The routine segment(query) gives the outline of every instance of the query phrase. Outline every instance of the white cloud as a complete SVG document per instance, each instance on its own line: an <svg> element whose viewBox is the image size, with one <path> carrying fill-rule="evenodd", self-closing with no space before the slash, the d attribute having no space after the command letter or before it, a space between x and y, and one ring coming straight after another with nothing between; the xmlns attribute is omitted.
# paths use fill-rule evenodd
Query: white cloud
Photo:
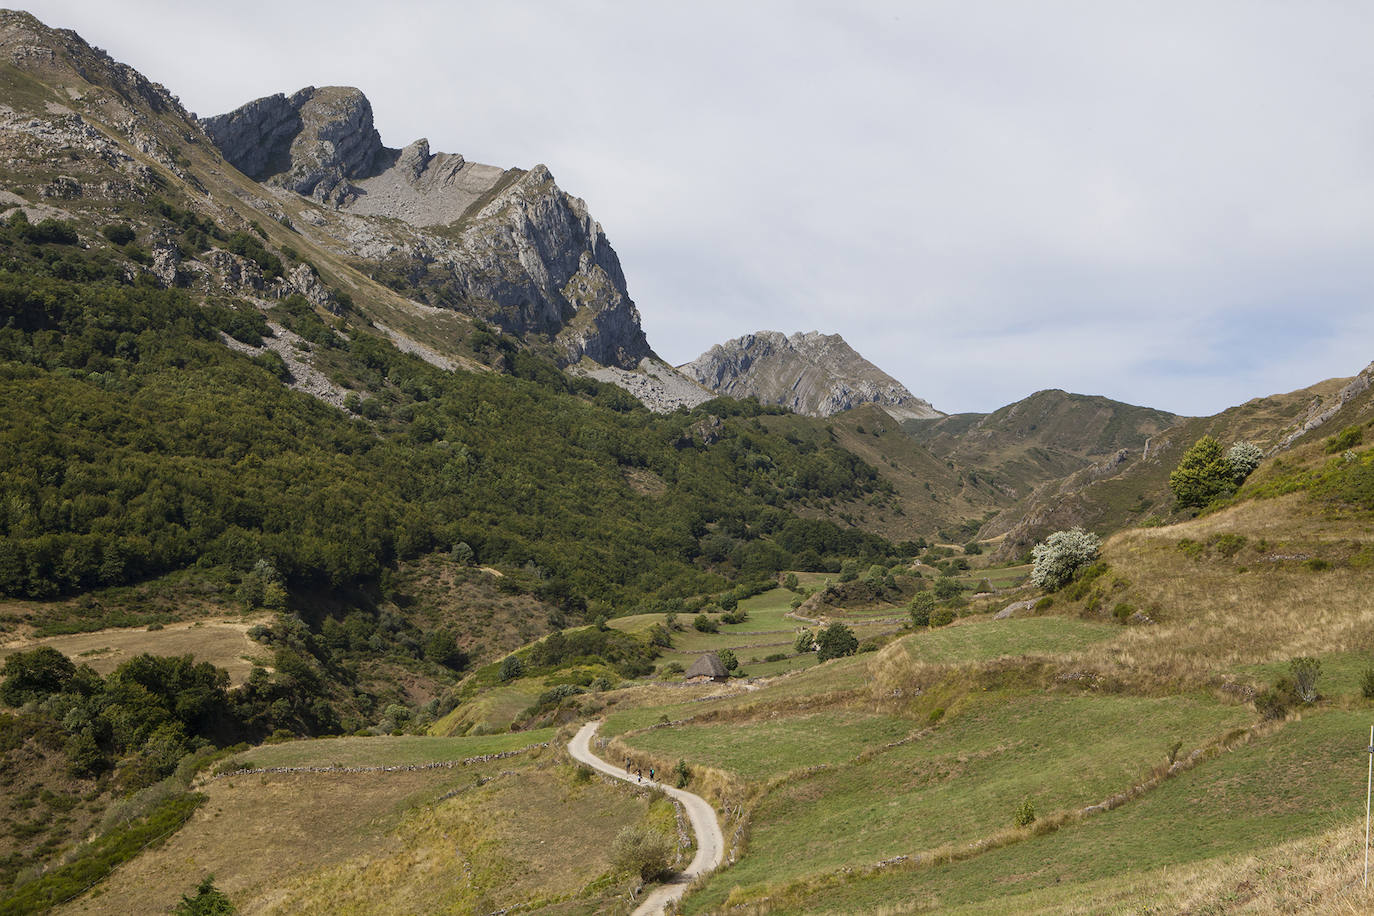
<svg viewBox="0 0 1374 916"><path fill-rule="evenodd" d="M1043 3L394 3L190 4L40 0L29 7L51 24L70 28L166 85L205 115L271 92L332 83L359 85L372 99L384 140L394 146L427 135L434 147L505 165L547 163L567 190L586 199L620 254L651 341L670 361L686 361L715 342L761 328L839 331L864 354L944 410L989 410L1043 387L1064 387L1196 414L1359 369L1371 358L1369 290L1374 289L1374 56L1367 54L1374 7L1339 3L1222 2L1205 4Z"/></svg>

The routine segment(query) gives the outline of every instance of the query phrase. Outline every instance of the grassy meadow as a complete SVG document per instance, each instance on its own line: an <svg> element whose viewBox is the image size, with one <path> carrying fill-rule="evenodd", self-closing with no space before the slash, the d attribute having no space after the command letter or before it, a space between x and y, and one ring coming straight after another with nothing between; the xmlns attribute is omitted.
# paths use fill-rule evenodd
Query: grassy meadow
<svg viewBox="0 0 1374 916"><path fill-rule="evenodd" d="M416 765L459 760L485 755L518 750L553 740L554 728L472 737L431 737L414 735L307 739L264 745L234 756L231 761L239 765L250 764L253 768L330 766L356 767Z"/></svg>
<svg viewBox="0 0 1374 916"><path fill-rule="evenodd" d="M157 625L152 630L145 627L120 628L18 641L0 647L0 662L13 653L48 646L61 652L78 664L88 664L102 675L107 675L124 662L141 653L176 656L191 654L199 661L206 661L229 672L231 684L240 685L246 680L255 663L270 667L270 651L246 635L251 626L271 620L260 614L231 620L214 619Z"/></svg>
<svg viewBox="0 0 1374 916"><path fill-rule="evenodd" d="M1361 806L1370 710L1360 691L1364 672L1374 664L1369 518L1347 510L1314 511L1303 494L1240 505L1173 526L1123 532L1103 547L1106 571L1082 588L1058 593L1048 615L1016 619L964 618L951 627L908 634L879 653L854 660L866 686L853 692L811 690L810 671L761 690L739 711L654 729L648 715L618 710L619 742L658 757L680 756L753 786L736 863L712 876L684 903L684 912L803 913L1200 911L1251 912L1320 905L1336 912L1364 912L1349 880L1359 841L1351 828ZM1320 701L1265 724L1247 698L1285 674L1299 654L1321 660ZM906 720L914 737L906 742L878 741L882 715ZM1025 800L1034 806L1037 822L1018 829L1013 818ZM1114 612L1123 603L1150 621L1123 626ZM815 730L834 729L833 747Z"/></svg>
<svg viewBox="0 0 1374 916"><path fill-rule="evenodd" d="M696 762L729 772L749 782L773 780L797 769L818 766L831 766L849 761L867 749L903 739L912 732L912 723L905 718L837 709L809 714L752 721L725 721L657 728L635 734L623 742L638 752L666 761L689 757Z"/></svg>
<svg viewBox="0 0 1374 916"><path fill-rule="evenodd" d="M903 607L826 608L880 648L824 663L795 651L794 593L780 587L740 602L749 618L702 634L683 613L653 676L578 695L567 715L602 718L603 756L669 771L680 758L692 771L688 787L711 800L722 814L729 861L683 900L682 913L1131 912L1243 912L1311 908L1361 913L1364 903L1348 880L1371 710L1360 689L1374 656L1369 517L1344 510L1314 511L1303 493L1240 504L1169 527L1130 530L1108 540L1095 578L1068 586L1035 615L998 620L983 612L1011 600L1005 595L973 603L950 627L910 630ZM604 852L619 828L668 816L633 790L582 777L552 747L489 764L318 788L297 775L219 778L205 783L211 800L169 844L107 882L109 902L87 897L82 913L156 904L138 868L162 867L188 888L198 869L229 854L213 828L225 816L276 829L307 854L285 853L256 832L252 864L216 880L246 912L324 912L317 901L348 901L349 912L399 913L423 898L432 912L488 912L510 906L547 913L618 912L626 887ZM430 762L523 748L558 737L551 728L507 731L558 676L522 676L477 693L432 727L433 737L338 738L267 745L239 755L254 766L366 766ZM1267 722L1251 701L1301 654L1322 662L1318 704L1295 704ZM721 684L685 685L663 667L729 648L749 676ZM319 828L347 838L335 848L312 850L314 828L293 823L344 785L361 796L324 817ZM624 633L644 634L667 617L646 613L609 622ZM568 851L568 824L577 824L579 842Z"/></svg>
<svg viewBox="0 0 1374 916"><path fill-rule="evenodd" d="M925 662L972 662L1007 656L1074 652L1121 635L1122 629L1115 625L1054 616L993 620L979 619L964 621L952 626L919 632L903 639L900 645L913 660Z"/></svg>
<svg viewBox="0 0 1374 916"><path fill-rule="evenodd" d="M1205 700L1059 696L1051 697L995 697L911 741L891 748L870 744L866 755L798 777L772 789L752 812L747 852L738 864L715 875L693 900L694 912L710 912L732 896L745 901L779 883L846 868L871 866L882 860L977 842L1009 828L1019 806L1028 799L1042 815L1079 810L1149 779L1166 760L1172 741L1183 740L1186 753L1220 732L1250 719L1248 711Z"/></svg>
<svg viewBox="0 0 1374 916"><path fill-rule="evenodd" d="M1266 851L1280 846L1314 857L1331 848L1345 868L1343 881L1327 881L1327 891L1333 899L1358 885L1360 841L1349 828L1362 812L1369 713L1335 710L1311 714L1185 771L1126 805L1041 835L1030 832L1022 839L951 863L906 865L855 876L831 875L814 883L771 888L770 901L755 912L790 913L1004 912L1098 912L1119 907L1129 911L1180 911L1169 905L1190 898L1192 907L1211 912L1265 911L1266 889L1242 878L1230 885L1239 861L1270 858L1279 877L1306 870L1323 871L1335 863L1284 857ZM1297 910L1312 908L1319 899L1308 887ZM1332 835L1344 838L1340 848L1333 848ZM1291 884L1278 893L1293 895Z"/></svg>
<svg viewBox="0 0 1374 916"><path fill-rule="evenodd" d="M671 804L631 787L597 778L570 764L557 748L544 748L509 758L457 768L381 773L305 773L228 775L205 781L199 789L209 797L188 823L164 844L120 868L98 890L60 909L64 913L111 914L165 912L209 872L241 913L460 914L490 912L514 905L560 914L626 912L631 879L610 862L610 847L619 830L645 823L676 836ZM474 738L391 737L311 740L256 748L243 755L259 765L394 765L471 757L554 737L547 731ZM576 823L578 842L569 842L568 825Z"/></svg>

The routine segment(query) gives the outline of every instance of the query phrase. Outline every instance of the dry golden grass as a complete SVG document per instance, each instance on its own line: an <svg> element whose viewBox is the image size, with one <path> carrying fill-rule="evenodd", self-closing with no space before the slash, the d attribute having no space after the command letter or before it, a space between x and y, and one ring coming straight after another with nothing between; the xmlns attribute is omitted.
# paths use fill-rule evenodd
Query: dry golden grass
<svg viewBox="0 0 1374 916"><path fill-rule="evenodd" d="M580 778L553 750L460 769L378 774L302 774L225 777L204 785L210 800L165 844L119 869L98 891L62 909L68 913L120 914L165 912L209 872L242 913L318 914L487 913L513 905L569 903L603 912L614 911L626 886L613 875L608 852L618 831L649 816L649 795L605 780Z"/></svg>
<svg viewBox="0 0 1374 916"><path fill-rule="evenodd" d="M263 906L248 904L297 873L343 859L365 849L382 856L396 847L388 832L397 819L395 810L418 792L438 793L472 776L461 771L433 770L390 774L313 774L239 777L216 780L203 787L209 798L186 825L163 845L122 866L93 893L61 909L63 913L122 914L167 912L184 893L191 892L206 873L214 873L217 884L245 913L260 912Z"/></svg>
<svg viewBox="0 0 1374 916"><path fill-rule="evenodd" d="M1076 885L1069 889L1048 890L947 910L957 914L1021 912L1073 916L1108 913L1167 913L1225 915L1309 912L1354 916L1374 911L1374 889L1362 886L1364 824L1362 819L1314 836L1245 854ZM872 911L874 916L895 916L900 913L928 911L918 900L912 906L894 905Z"/></svg>
<svg viewBox="0 0 1374 916"><path fill-rule="evenodd" d="M1114 573L1129 583L1107 600L1127 602L1160 621L1156 626L1129 626L1117 641L1083 654L1084 660L1106 666L1205 679L1240 664L1286 660L1298 656L1374 648L1374 567L1336 562L1329 569L1313 570L1304 563L1308 558L1340 558L1371 542L1370 519L1361 515L1320 511L1301 493L1277 499L1249 502L1217 514L1163 528L1129 530L1110 539L1102 553ZM1185 538L1202 543L1220 534L1243 535L1247 544L1229 560L1214 553L1193 560L1177 545Z"/></svg>
<svg viewBox="0 0 1374 916"><path fill-rule="evenodd" d="M609 855L616 833L646 816L648 801L598 779L577 783L566 773L546 769L499 776L488 785L432 806L414 807L391 834L392 848L385 856L364 852L296 877L277 891L262 912L288 914L339 914L490 913L518 903L534 907L579 896L586 886L614 871Z"/></svg>
<svg viewBox="0 0 1374 916"><path fill-rule="evenodd" d="M48 645L65 654L78 664L89 664L102 675L108 674L120 664L141 653L170 656L188 654L228 671L232 684L243 684L254 665L249 658L260 657L265 663L271 652L247 637L247 630L256 624L268 622L269 617L259 615L251 618L217 619L169 624L151 631L144 627L112 629L32 640L14 640L0 648L0 661L10 654Z"/></svg>
<svg viewBox="0 0 1374 916"><path fill-rule="evenodd" d="M1248 502L1216 514L1166 527L1127 530L1105 543L1101 558L1111 567L1080 601L1068 602L1063 593L1057 596L1055 612L1109 621L1117 604L1128 604L1156 622L1123 626L1116 637L1067 652L1037 654L1013 674L1011 661L958 665L912 659L903 640L885 647L871 661L873 697L908 702L915 686L924 690L919 709L942 707L952 714L967 691L1016 680L1024 687L1112 685L1116 689L1155 693L1217 688L1250 680L1236 670L1244 666L1287 662L1297 656L1368 652L1374 662L1374 528L1367 515L1324 509L1300 493L1277 499ZM1213 541L1223 535L1244 537L1244 545L1227 557ZM1200 553L1179 549L1186 540L1202 547ZM1325 560L1329 567L1313 570L1308 560Z"/></svg>

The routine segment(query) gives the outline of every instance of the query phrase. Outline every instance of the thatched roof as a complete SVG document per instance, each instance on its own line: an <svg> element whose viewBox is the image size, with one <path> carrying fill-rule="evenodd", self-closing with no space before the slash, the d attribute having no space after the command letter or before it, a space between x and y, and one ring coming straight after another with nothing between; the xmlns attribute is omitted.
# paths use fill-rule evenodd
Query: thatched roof
<svg viewBox="0 0 1374 916"><path fill-rule="evenodd" d="M705 653L698 658L686 672L685 677L690 678L703 676L713 678L728 678L728 673L724 665L715 653Z"/></svg>

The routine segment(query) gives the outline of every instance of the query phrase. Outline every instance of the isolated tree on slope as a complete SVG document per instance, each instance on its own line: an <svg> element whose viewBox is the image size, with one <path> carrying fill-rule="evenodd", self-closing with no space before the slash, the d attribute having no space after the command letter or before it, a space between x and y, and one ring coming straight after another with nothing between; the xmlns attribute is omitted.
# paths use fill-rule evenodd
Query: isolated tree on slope
<svg viewBox="0 0 1374 916"><path fill-rule="evenodd" d="M1226 460L1230 464L1234 481L1238 485L1243 482L1258 466L1263 458L1263 451L1253 443L1246 441L1240 441L1233 444L1226 454Z"/></svg>
<svg viewBox="0 0 1374 916"><path fill-rule="evenodd" d="M1220 443L1208 434L1196 441L1184 454L1169 479L1169 485L1180 505L1199 508L1233 493L1236 486L1234 471Z"/></svg>
<svg viewBox="0 0 1374 916"><path fill-rule="evenodd" d="M1053 533L1032 549L1034 567L1031 576L1032 583L1047 590L1055 590L1067 583L1078 569L1094 561L1100 552L1101 540L1094 534L1076 526L1070 529Z"/></svg>
<svg viewBox="0 0 1374 916"><path fill-rule="evenodd" d="M844 624L836 622L822 629L818 632L816 640L818 648L818 660L822 662L832 658L837 658L854 654L858 647L858 641L852 630Z"/></svg>

